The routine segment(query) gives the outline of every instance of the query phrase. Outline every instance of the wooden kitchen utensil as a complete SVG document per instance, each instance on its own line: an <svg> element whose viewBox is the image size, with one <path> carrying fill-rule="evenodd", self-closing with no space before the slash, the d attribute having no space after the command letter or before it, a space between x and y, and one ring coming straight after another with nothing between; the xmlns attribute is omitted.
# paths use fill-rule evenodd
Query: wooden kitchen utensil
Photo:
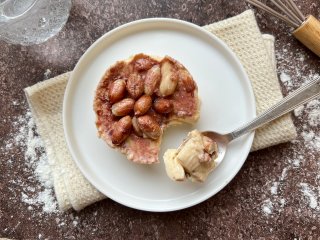
<svg viewBox="0 0 320 240"><path fill-rule="evenodd" d="M307 17L304 16L295 3L291 0L271 0L272 3L278 8L279 12L269 7L258 0L245 0L249 3L284 21L289 25L296 29L292 32L293 36L297 39L317 55L320 56L320 23L318 19L311 15Z"/></svg>

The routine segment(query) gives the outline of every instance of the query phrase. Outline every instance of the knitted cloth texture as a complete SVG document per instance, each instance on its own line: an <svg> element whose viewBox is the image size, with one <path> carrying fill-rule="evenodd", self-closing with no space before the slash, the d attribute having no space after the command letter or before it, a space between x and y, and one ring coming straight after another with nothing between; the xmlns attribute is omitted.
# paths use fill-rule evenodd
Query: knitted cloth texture
<svg viewBox="0 0 320 240"><path fill-rule="evenodd" d="M79 210L106 197L97 190L90 184L77 167L70 154L65 140L62 119L63 97L70 73L66 73L39 83L25 89L25 93L37 126L38 131L45 144L54 183L54 189L60 210L65 211L71 208ZM274 51L274 38L269 35L262 35L259 30L253 12L249 10L239 15L220 22L205 26L203 28L217 36L225 42L234 52L242 63L251 81L256 100L257 114L261 113L283 98L276 71L276 63ZM296 137L296 131L291 118L288 114L257 130L255 136L252 148L253 151L292 140Z"/></svg>

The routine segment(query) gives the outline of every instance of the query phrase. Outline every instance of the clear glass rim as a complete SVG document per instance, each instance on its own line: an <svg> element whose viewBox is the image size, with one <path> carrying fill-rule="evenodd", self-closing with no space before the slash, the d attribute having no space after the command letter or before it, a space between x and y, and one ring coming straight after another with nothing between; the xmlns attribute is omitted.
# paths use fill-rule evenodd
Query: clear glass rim
<svg viewBox="0 0 320 240"><path fill-rule="evenodd" d="M4 15L1 16L5 18L5 21L9 21L15 19L16 19L22 16L33 8L33 6L40 0L33 0L32 4L30 4L30 5L26 10L19 14L15 16L11 17ZM7 1L11 1L9 0L5 0L4 2L0 3L0 15L2 11L2 8L5 7L3 6L9 2Z"/></svg>
<svg viewBox="0 0 320 240"><path fill-rule="evenodd" d="M34 38L34 37L27 41L21 40L22 33L17 37L12 37L5 34L7 32L1 30L2 28L4 29L9 26L10 26L11 22L10 20L8 21L1 21L1 14L0 16L0 41L3 41L9 44L13 44L17 45L26 46L38 44L40 44L55 36L65 25L70 15L70 11L72 7L72 0L56 0L58 1L53 1L53 3L58 2L62 2L60 1L66 2L66 5L64 9L66 12L64 19L63 17L64 20L59 22L58 26L55 31L51 31L51 33L38 39ZM13 24L19 22L22 18L24 16L20 16L20 18L18 18L12 19ZM33 0L32 6L36 3L40 3L44 0ZM1 4L0 6L0 13L1 11Z"/></svg>

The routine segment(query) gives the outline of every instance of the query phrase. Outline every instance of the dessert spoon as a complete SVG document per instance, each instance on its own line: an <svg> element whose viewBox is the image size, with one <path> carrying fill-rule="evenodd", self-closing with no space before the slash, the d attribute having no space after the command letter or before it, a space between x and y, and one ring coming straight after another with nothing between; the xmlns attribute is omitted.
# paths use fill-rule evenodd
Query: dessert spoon
<svg viewBox="0 0 320 240"><path fill-rule="evenodd" d="M258 116L251 121L245 124L241 127L229 133L223 134L217 132L209 131L205 131L201 133L210 138L217 143L218 147L218 155L215 161L217 167L223 160L230 142L248 133L253 131L263 125L273 120L278 118L287 113L293 110L297 107L315 98L320 96L320 79L310 81L310 82L302 86L288 95L280 101Z"/></svg>

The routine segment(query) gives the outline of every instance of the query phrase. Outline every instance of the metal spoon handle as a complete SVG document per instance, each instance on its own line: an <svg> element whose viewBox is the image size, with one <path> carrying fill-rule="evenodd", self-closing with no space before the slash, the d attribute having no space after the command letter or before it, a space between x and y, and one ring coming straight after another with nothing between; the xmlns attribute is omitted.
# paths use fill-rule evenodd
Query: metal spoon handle
<svg viewBox="0 0 320 240"><path fill-rule="evenodd" d="M276 104L248 123L229 134L228 139L232 140L241 136L249 132L254 130L263 125L289 112L299 106L307 102L316 97L320 96L320 80L315 80L317 81L312 81L304 85L293 92L284 98Z"/></svg>

